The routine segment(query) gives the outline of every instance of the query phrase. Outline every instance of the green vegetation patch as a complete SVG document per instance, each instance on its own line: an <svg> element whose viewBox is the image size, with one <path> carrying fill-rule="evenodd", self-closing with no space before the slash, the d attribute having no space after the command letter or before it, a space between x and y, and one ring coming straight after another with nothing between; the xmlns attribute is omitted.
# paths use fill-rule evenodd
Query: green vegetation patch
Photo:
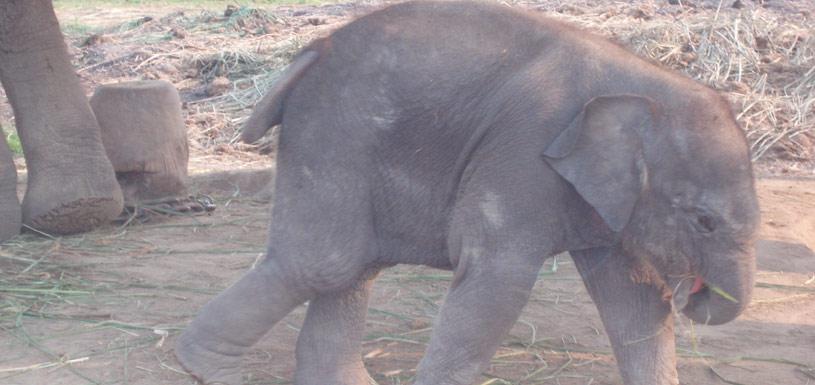
<svg viewBox="0 0 815 385"><path fill-rule="evenodd" d="M17 156L21 156L23 154L22 147L19 137L16 132L13 126L9 124L0 123L0 131L5 139L6 142L12 153Z"/></svg>
<svg viewBox="0 0 815 385"><path fill-rule="evenodd" d="M69 22L65 22L61 23L61 29L64 34L70 37L77 36L86 35L94 33L98 31L98 28L91 25L82 23L77 21L73 21Z"/></svg>

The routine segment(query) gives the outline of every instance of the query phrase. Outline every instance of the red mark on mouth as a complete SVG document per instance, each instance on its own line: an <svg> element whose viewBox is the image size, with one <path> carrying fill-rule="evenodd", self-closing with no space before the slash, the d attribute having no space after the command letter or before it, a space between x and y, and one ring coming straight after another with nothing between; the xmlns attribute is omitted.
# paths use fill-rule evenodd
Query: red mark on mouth
<svg viewBox="0 0 815 385"><path fill-rule="evenodd" d="M704 281L702 277L700 276L696 276L695 280L692 287L690 291L691 294L694 294L698 292L702 289L704 285Z"/></svg>

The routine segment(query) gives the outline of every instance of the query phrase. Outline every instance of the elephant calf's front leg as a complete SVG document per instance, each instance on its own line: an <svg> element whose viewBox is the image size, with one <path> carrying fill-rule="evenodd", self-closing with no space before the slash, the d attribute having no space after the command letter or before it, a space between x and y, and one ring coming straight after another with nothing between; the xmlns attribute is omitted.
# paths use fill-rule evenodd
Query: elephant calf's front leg
<svg viewBox="0 0 815 385"><path fill-rule="evenodd" d="M419 366L415 385L468 385L474 382L486 367L499 346L502 339L512 327L527 302L542 262L537 258L514 258L496 255L471 255L461 257L466 259L457 268L455 280L438 317L426 354Z"/></svg>
<svg viewBox="0 0 815 385"><path fill-rule="evenodd" d="M625 256L618 251L604 248L571 252L572 257L599 312L612 346L625 385L678 385L676 366L673 320L670 304L663 298L662 291L653 285L632 281L631 272Z"/></svg>

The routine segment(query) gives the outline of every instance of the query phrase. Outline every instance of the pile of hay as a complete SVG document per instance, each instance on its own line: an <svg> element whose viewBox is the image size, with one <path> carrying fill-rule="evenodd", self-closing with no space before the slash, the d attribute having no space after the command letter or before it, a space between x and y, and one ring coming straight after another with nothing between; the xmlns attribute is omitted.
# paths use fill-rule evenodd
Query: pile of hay
<svg viewBox="0 0 815 385"><path fill-rule="evenodd" d="M571 2L540 0L504 2L508 5L539 10L606 35L646 57L682 72L726 94L752 146L754 160L773 159L798 162L815 160L815 23L807 11L795 8L796 1L785 2L782 8L764 7L759 2L723 1L642 1L627 2L589 1ZM90 83L140 78L169 80L178 87L185 101L195 151L220 154L252 149L236 143L239 129L252 107L296 51L313 38L323 35L380 1L360 3L262 9L228 6L223 12L203 11L176 12L159 18L143 17L122 25L71 37L80 52L80 74Z"/></svg>
<svg viewBox="0 0 815 385"><path fill-rule="evenodd" d="M726 94L751 144L754 161L764 157L798 161L815 161L815 21L807 11L788 7L778 9L731 0L693 6L687 1L682 5L671 5L669 1L618 3L602 5L559 5L548 1L523 3L527 6L535 6L591 30L599 31L643 56L680 71Z"/></svg>
<svg viewBox="0 0 815 385"><path fill-rule="evenodd" d="M240 152L252 148L236 144L239 127L248 115L257 98L267 89L277 74L303 45L319 34L326 33L328 21L343 8L338 6L293 8L280 8L274 11L228 5L224 11L199 10L173 12L163 16L142 16L127 22L102 28L82 29L77 32L65 30L78 61L78 73L90 90L99 84L129 80L162 79L173 83L179 91L184 103L192 150L198 155Z"/></svg>

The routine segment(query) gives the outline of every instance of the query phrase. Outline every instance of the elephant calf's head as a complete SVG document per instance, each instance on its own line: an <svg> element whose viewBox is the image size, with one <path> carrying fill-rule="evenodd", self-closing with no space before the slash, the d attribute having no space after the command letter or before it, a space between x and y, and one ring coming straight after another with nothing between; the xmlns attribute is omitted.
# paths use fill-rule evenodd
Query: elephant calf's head
<svg viewBox="0 0 815 385"><path fill-rule="evenodd" d="M675 307L697 322L716 324L727 322L740 314L749 302L754 280L755 260L753 244L759 218L747 142L725 103L715 94L704 92L705 96L697 99L692 107L670 109L646 97L627 95L604 96L593 99L544 152L546 160L600 215L611 230L619 234L619 246L632 260L632 279L647 281L662 288Z"/></svg>

